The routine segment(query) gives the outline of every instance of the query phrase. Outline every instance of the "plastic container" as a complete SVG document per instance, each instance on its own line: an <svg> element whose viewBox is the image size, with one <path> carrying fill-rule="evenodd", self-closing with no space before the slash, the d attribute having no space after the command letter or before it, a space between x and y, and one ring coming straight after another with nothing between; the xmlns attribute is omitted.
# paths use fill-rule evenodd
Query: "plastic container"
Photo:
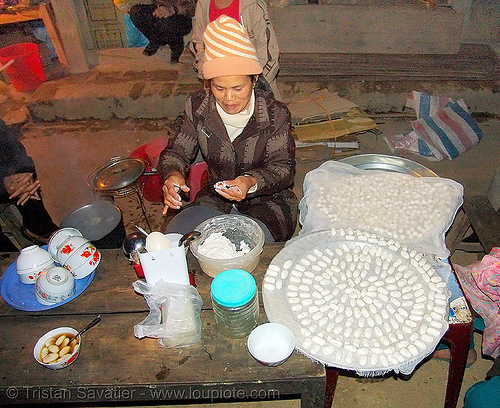
<svg viewBox="0 0 500 408"><path fill-rule="evenodd" d="M4 65L8 63L13 59L14 61L10 66L5 69L10 81L16 90L23 92L31 92L38 88L45 80L45 76L38 51L38 45L31 43L16 44L0 49L0 64Z"/></svg>
<svg viewBox="0 0 500 408"><path fill-rule="evenodd" d="M258 291L254 277L249 273L243 270L237 269L233 269L224 271L217 275L212 282L211 287L211 294L212 304L216 325L218 329L223 335L233 338L239 338L247 336L257 325L259 316L259 310Z"/></svg>
<svg viewBox="0 0 500 408"><path fill-rule="evenodd" d="M221 272L230 269L242 269L246 271L251 272L255 269L259 262L265 239L262 229L254 220L246 216L231 214L227 214L214 217L202 223L195 229L201 233L199 238L191 242L190 247L193 254L197 259L203 271L209 276L214 277ZM247 244L250 249L248 253L229 259L223 259L207 257L199 252L199 248L204 242L208 236L213 233L221 233L235 245L239 246L242 241Z"/></svg>

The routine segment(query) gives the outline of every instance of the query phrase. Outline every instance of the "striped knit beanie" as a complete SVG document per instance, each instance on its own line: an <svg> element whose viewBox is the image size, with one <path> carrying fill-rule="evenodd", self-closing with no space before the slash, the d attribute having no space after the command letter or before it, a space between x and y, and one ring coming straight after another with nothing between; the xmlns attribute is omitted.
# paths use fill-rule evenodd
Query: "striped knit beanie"
<svg viewBox="0 0 500 408"><path fill-rule="evenodd" d="M211 79L215 77L238 75L253 75L262 73L262 68L258 60L255 48L250 40L244 27L234 19L227 16L223 15L208 24L203 36L205 48L203 69L203 75L205 79Z"/></svg>

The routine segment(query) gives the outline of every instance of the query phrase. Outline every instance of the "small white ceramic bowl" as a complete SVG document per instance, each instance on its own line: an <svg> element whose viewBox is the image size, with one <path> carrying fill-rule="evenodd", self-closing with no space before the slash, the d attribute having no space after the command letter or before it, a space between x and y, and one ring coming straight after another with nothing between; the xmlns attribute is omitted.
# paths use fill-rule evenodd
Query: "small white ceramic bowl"
<svg viewBox="0 0 500 408"><path fill-rule="evenodd" d="M21 283L28 284L35 284L37 280L41 273L42 273L46 270L54 266L56 266L54 262L53 261L45 265L41 265L40 268L32 272L28 270L27 272L23 271L17 271L17 274L21 282Z"/></svg>
<svg viewBox="0 0 500 408"><path fill-rule="evenodd" d="M48 251L36 245L32 245L22 249L16 261L16 271L22 283L29 284L34 284L41 272L55 265L54 261Z"/></svg>
<svg viewBox="0 0 500 408"><path fill-rule="evenodd" d="M35 283L35 297L38 302L44 305L53 305L61 302L72 296L75 290L75 284L73 275L66 269L62 267L56 266L45 271L40 275Z"/></svg>
<svg viewBox="0 0 500 408"><path fill-rule="evenodd" d="M58 230L51 234L48 243L48 251L53 259L57 261L57 252L58 248L62 242L71 236L78 236L83 237L82 233L78 229L70 227L66 227Z"/></svg>
<svg viewBox="0 0 500 408"><path fill-rule="evenodd" d="M250 353L253 357L263 365L272 366L278 366L287 360L292 353L295 347L295 339L293 333L286 327L277 323L265 323L255 328L250 334L247 340L247 346Z"/></svg>
<svg viewBox="0 0 500 408"><path fill-rule="evenodd" d="M33 351L35 360L44 367L55 370L61 369L66 367L76 360L79 354L81 342L81 336L76 336L77 344L73 346L70 346L70 352L66 354L61 358L57 358L55 361L48 363L43 363L41 354L46 342L54 338L54 341L62 335L72 336L78 333L78 331L70 327L61 327L52 330L43 335L36 344Z"/></svg>
<svg viewBox="0 0 500 408"><path fill-rule="evenodd" d="M98 250L92 243L88 242L88 243L72 253L70 257L66 261L62 266L72 273L75 279L80 279L86 277L96 269L101 259L101 255Z"/></svg>
<svg viewBox="0 0 500 408"><path fill-rule="evenodd" d="M84 251L84 247L91 243L90 241L83 237L77 236L70 236L60 243L57 249L56 256L56 261L61 265L65 265L70 257L77 253L81 253Z"/></svg>

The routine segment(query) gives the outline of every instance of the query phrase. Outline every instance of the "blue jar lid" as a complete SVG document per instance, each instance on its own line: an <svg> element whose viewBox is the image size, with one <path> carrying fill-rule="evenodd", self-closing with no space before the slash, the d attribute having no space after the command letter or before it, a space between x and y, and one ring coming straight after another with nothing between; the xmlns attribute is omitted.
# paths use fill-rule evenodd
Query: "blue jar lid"
<svg viewBox="0 0 500 408"><path fill-rule="evenodd" d="M215 276L211 284L211 294L214 300L220 305L226 307L238 307L244 305L252 299L256 291L256 283L254 277L249 273L240 269L231 269L222 272Z"/></svg>

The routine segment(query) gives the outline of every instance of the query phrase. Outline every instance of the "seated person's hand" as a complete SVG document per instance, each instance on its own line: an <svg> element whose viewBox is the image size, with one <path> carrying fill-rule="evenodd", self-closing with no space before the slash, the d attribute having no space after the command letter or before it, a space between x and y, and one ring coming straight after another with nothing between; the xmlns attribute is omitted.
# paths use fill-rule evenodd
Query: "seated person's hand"
<svg viewBox="0 0 500 408"><path fill-rule="evenodd" d="M163 214L166 214L168 208L179 209L182 204L181 198L178 192L181 190L185 192L189 192L190 188L186 184L185 179L179 172L174 172L166 179L162 188L164 200L165 205L163 209Z"/></svg>
<svg viewBox="0 0 500 408"><path fill-rule="evenodd" d="M159 18L167 18L175 14L175 9L171 6L158 6L153 13L153 16Z"/></svg>
<svg viewBox="0 0 500 408"><path fill-rule="evenodd" d="M39 200L41 199L38 192L40 185L39 180L35 180L32 173L18 173L4 178L3 182L6 189L9 194L9 199L18 198L17 205L23 205L30 199L34 199Z"/></svg>
<svg viewBox="0 0 500 408"><path fill-rule="evenodd" d="M230 200L239 202L243 200L246 196L251 187L255 185L257 180L252 176L240 176L233 180L227 180L216 183L214 187L216 192L222 196Z"/></svg>

